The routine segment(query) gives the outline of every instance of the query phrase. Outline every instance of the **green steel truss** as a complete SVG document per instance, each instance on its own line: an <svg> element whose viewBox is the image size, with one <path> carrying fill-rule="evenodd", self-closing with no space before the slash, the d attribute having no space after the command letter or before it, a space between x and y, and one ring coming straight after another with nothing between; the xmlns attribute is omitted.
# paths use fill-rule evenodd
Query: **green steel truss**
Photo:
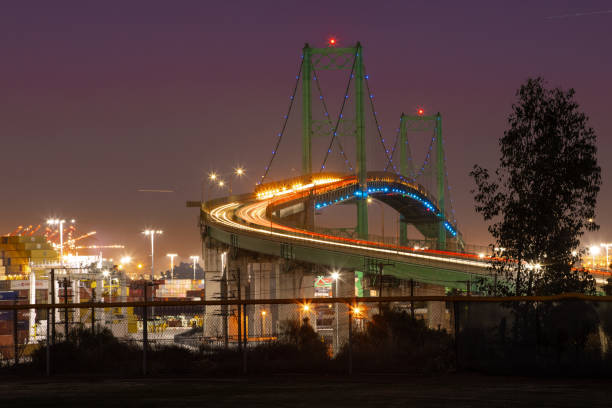
<svg viewBox="0 0 612 408"><path fill-rule="evenodd" d="M408 163L408 158L411 156L407 139L407 134L408 130L417 131L427 130L433 123L435 133L436 151L436 178L438 207L442 215L438 223L438 249L444 250L446 247L446 231L444 225L446 219L445 214L445 176L444 155L442 133L442 119L440 113L432 116L416 115L408 115L402 114L400 122L400 137L399 141L400 153L400 172L404 177L413 178L415 174L415 170L412 162ZM400 244L404 246L407 241L407 226L405 221L400 216L399 234L400 232Z"/></svg>
<svg viewBox="0 0 612 408"><path fill-rule="evenodd" d="M332 47L326 48L311 48L307 43L303 49L303 72L302 83L303 89L302 96L303 100L302 115L302 175L312 174L312 143L313 131L311 87L312 77L312 68L319 70L353 70L354 74L353 81L355 93L355 105L356 109L354 122L356 145L356 171L359 182L359 188L363 193L357 201L357 233L360 238L368 238L367 189L366 145L364 107L364 77L362 47L358 42L355 47L337 48ZM318 127L317 134L321 131L323 127Z"/></svg>

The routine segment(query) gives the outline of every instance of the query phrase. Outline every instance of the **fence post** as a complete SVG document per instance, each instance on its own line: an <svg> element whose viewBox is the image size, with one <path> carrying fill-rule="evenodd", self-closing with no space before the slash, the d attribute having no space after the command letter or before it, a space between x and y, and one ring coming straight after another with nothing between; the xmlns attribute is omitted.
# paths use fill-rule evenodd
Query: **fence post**
<svg viewBox="0 0 612 408"><path fill-rule="evenodd" d="M349 306L348 317L348 375L351 376L353 371L352 350L352 327L353 313L355 306L353 302L353 307Z"/></svg>
<svg viewBox="0 0 612 408"><path fill-rule="evenodd" d="M148 283L145 279L144 286L144 294L143 317L143 368L142 366L143 371L143 375L147 376L147 359L148 337L148 319L147 315L148 311L147 306L147 291Z"/></svg>
<svg viewBox="0 0 612 408"><path fill-rule="evenodd" d="M69 325L69 314L67 304L68 306L68 290L69 282L67 278L64 278L63 282L64 290L64 302L65 306L64 315L65 323L64 321L65 329L65 341L69 340L68 339Z"/></svg>
<svg viewBox="0 0 612 408"><path fill-rule="evenodd" d="M243 352L243 374L247 374L247 345L248 341L247 322L247 306L246 301L243 305L243 317L244 321L243 332L244 337ZM240 305L237 306L240 308Z"/></svg>
<svg viewBox="0 0 612 408"><path fill-rule="evenodd" d="M50 341L50 308L47 308L47 320L46 341L46 375L49 376L51 375L51 362Z"/></svg>
<svg viewBox="0 0 612 408"><path fill-rule="evenodd" d="M92 334L95 335L95 304L94 306L95 298L95 288L92 288L92 296L91 300L92 304L91 309L91 326Z"/></svg>
<svg viewBox="0 0 612 408"><path fill-rule="evenodd" d="M242 333L242 305L238 303L237 308L237 328L238 346L238 350L242 352L242 340L243 342ZM238 268L237 279L237 297L238 301L241 301L241 270L242 269Z"/></svg>
<svg viewBox="0 0 612 408"><path fill-rule="evenodd" d="M17 308L13 308L13 331L14 353L14 363L15 369L19 363L19 358L18 351L19 353L18 340L18 312ZM14 304L17 305L17 299Z"/></svg>
<svg viewBox="0 0 612 408"><path fill-rule="evenodd" d="M454 368L458 369L459 367L459 347L458 342L459 344L459 321L458 312L457 301L453 301L452 303L453 307L454 329L454 337L455 359L455 363L456 367Z"/></svg>
<svg viewBox="0 0 612 408"><path fill-rule="evenodd" d="M414 299L411 299L410 304L411 317L413 320L415 316L414 311ZM414 295L414 281L412 278L410 281L410 296L413 297Z"/></svg>
<svg viewBox="0 0 612 408"><path fill-rule="evenodd" d="M52 267L50 277L51 277L50 281L51 297L51 302L54 306L55 305L55 271ZM51 310L51 337L52 335L51 341L54 346L55 344L56 337L55 326L55 306ZM49 321L49 317L48 315L48 319Z"/></svg>

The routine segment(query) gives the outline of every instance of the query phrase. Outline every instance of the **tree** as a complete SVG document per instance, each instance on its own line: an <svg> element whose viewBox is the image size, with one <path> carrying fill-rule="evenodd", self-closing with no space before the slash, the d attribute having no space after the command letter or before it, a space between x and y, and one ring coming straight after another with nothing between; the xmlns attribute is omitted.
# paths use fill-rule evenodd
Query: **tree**
<svg viewBox="0 0 612 408"><path fill-rule="evenodd" d="M193 263L181 262L177 265L175 265L173 275L175 279L193 279ZM204 279L204 271L200 265L196 263L196 279ZM166 279L170 279L172 275L172 271L168 270L161 273L162 277Z"/></svg>
<svg viewBox="0 0 612 408"><path fill-rule="evenodd" d="M593 293L595 288L593 279L584 271L578 271L572 268L581 253L578 249L580 238L586 230L595 230L599 228L594 221L596 198L600 188L601 176L596 157L596 134L588 125L588 119L574 99L575 90L547 89L542 78L528 79L519 89L508 120L509 128L499 142L501 153L500 163L493 176L488 170L476 165L470 174L476 183L474 194L476 209L490 224L488 228L496 243L497 255L490 268L507 278L494 288L504 294L526 295L571 292Z"/></svg>

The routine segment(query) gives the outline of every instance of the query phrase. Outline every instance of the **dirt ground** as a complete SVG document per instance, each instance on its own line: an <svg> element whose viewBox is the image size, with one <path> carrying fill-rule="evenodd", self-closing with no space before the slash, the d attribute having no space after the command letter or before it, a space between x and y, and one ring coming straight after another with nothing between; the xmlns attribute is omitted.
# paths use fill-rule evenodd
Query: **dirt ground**
<svg viewBox="0 0 612 408"><path fill-rule="evenodd" d="M192 379L137 379L115 380L88 378L58 378L26 381L14 378L0 378L0 406L7 407L180 407L191 406L214 407L380 407L511 407L515 406L538 407L612 407L612 380L582 379L543 379L508 377L492 377L470 374L452 374L444 376L421 378L398 376L359 376L348 379L344 377L283 376L262 378Z"/></svg>

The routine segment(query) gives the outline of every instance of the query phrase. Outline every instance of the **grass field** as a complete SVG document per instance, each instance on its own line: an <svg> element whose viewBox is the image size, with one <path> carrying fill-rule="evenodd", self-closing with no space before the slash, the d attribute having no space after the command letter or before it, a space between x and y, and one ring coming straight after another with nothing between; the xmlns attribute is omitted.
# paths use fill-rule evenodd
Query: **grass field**
<svg viewBox="0 0 612 408"><path fill-rule="evenodd" d="M360 376L349 379L340 377L314 378L307 376L293 376L254 378L216 379L148 379L110 380L91 378L55 378L51 380L24 381L12 378L0 378L0 407L172 407L350 407L509 407L513 406L542 407L611 407L610 380L541 379L508 377L491 377L469 374L454 374L426 378L414 378L399 376Z"/></svg>

